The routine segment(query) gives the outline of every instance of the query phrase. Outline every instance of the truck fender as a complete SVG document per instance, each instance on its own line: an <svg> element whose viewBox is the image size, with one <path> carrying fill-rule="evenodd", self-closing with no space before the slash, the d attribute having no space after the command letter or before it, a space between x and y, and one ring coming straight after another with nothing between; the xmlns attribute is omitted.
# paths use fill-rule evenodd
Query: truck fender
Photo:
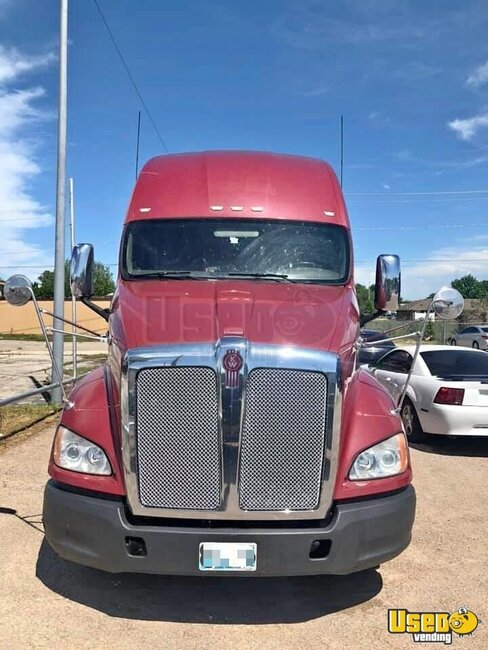
<svg viewBox="0 0 488 650"><path fill-rule="evenodd" d="M409 485L413 479L409 457L406 471L396 476L364 481L353 481L348 478L351 467L355 459L360 452L383 440L403 431L401 419L396 411L393 399L377 380L364 370L360 369L350 377L344 392L342 425L338 469L334 493L334 500L348 499L390 492L400 489Z"/></svg>
<svg viewBox="0 0 488 650"><path fill-rule="evenodd" d="M112 469L112 474L108 476L100 476L70 471L59 467L54 463L52 450L48 470L50 476L61 483L77 487L115 495L126 495L125 487L120 459L118 436L116 425L114 398L110 380L110 372L107 365L96 369L77 381L69 396L72 407L65 407L61 415L60 425L65 427L91 441L102 448L109 459Z"/></svg>

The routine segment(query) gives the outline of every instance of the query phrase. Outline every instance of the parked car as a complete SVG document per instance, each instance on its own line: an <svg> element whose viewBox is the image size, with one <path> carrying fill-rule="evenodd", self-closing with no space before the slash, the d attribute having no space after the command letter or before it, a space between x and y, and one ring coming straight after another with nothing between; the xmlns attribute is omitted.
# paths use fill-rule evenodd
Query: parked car
<svg viewBox="0 0 488 650"><path fill-rule="evenodd" d="M459 345L457 346L471 347L476 349L487 350L488 348L488 326L468 326L453 336L450 340L450 345L454 346Z"/></svg>
<svg viewBox="0 0 488 650"><path fill-rule="evenodd" d="M382 357L387 352L393 348L395 348L395 344L383 333L376 330L362 329L360 333L362 342L370 343L376 341L383 341L377 345L364 347L359 348L357 357L359 365L373 363Z"/></svg>
<svg viewBox="0 0 488 650"><path fill-rule="evenodd" d="M408 388L401 414L406 433L410 441L421 441L428 434L436 434L458 436L488 436L488 356L479 350L464 350L446 346L425 345L421 347L420 352L412 371L411 382ZM397 402L400 396L412 364L415 346L396 347L377 361L369 365L368 369L390 392Z"/></svg>

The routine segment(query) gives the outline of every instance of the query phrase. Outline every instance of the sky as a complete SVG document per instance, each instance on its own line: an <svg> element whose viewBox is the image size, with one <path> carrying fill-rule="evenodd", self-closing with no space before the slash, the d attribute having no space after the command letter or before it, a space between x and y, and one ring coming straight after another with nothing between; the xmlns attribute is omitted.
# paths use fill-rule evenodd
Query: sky
<svg viewBox="0 0 488 650"><path fill-rule="evenodd" d="M325 158L338 172L340 163L340 114L344 115L344 190L353 229L357 282L372 283L377 254L398 253L402 259L403 297L421 298L467 272L488 280L488 3L484 0L299 0L98 0L101 8L169 152L211 149L259 149ZM0 0L0 278L20 271L33 278L53 264L56 166L59 0ZM75 182L76 240L94 243L96 258L116 269L121 226L134 181L137 116L141 106L92 0L69 0L68 174ZM141 162L164 151L163 145L144 112L141 127Z"/></svg>

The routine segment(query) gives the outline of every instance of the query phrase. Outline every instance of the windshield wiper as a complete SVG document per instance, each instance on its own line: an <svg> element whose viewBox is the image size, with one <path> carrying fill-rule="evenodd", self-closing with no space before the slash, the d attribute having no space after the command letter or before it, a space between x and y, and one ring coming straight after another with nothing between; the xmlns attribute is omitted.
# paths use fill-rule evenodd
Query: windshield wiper
<svg viewBox="0 0 488 650"><path fill-rule="evenodd" d="M174 271L169 270L165 271L153 271L137 274L132 276L133 279L147 278L170 279L189 279L187 278L198 280L204 279L208 279L208 276L195 275L196 272L183 270L176 270Z"/></svg>
<svg viewBox="0 0 488 650"><path fill-rule="evenodd" d="M294 282L293 280L289 279L288 275L284 274L266 273L257 273L235 272L229 272L225 275L236 277L252 278L261 279L268 279L276 281Z"/></svg>

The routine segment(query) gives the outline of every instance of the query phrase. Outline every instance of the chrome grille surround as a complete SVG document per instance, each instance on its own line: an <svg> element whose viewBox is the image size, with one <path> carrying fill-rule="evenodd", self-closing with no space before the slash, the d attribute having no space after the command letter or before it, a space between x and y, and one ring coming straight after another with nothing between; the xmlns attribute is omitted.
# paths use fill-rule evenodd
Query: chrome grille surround
<svg viewBox="0 0 488 650"><path fill-rule="evenodd" d="M221 338L216 344L181 344L129 349L123 360L120 388L121 414L122 459L128 504L133 514L140 516L195 519L266 520L323 519L330 509L337 470L341 426L342 394L341 376L338 356L333 353L287 346L251 343L242 337L228 337ZM142 369L191 367L209 368L217 374L217 395L219 415L218 423L220 447L221 487L219 505L215 509L207 510L149 507L142 504L139 493L136 426L137 420L137 375ZM319 500L317 506L306 510L252 510L241 507L238 486L242 435L248 378L253 371L260 368L308 371L324 375L326 379L326 424ZM222 359L229 349L236 350L241 354L244 364L240 371L237 387L227 388L225 384L225 372L222 366Z"/></svg>
<svg viewBox="0 0 488 650"><path fill-rule="evenodd" d="M321 485L327 413L327 379L322 373L292 369L258 368L248 374L246 389L246 400L241 437L241 448L239 474L239 504L241 509L261 511L312 510L318 506Z"/></svg>
<svg viewBox="0 0 488 650"><path fill-rule="evenodd" d="M220 504L221 481L219 421L216 372L209 368L197 367L142 368L137 375L136 384L137 413L136 424L139 494L142 506L182 509L215 510Z"/></svg>

